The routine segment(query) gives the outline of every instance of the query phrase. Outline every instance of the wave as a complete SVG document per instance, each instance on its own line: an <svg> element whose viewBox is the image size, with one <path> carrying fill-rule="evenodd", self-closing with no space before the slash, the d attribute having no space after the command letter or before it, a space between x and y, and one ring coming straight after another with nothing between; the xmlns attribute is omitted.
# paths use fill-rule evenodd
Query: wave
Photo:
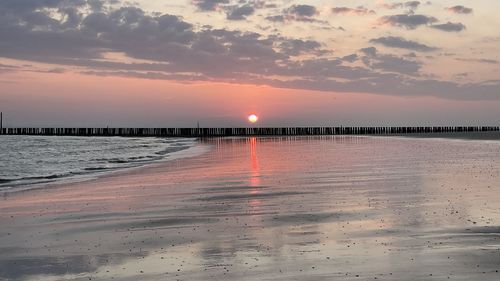
<svg viewBox="0 0 500 281"><path fill-rule="evenodd" d="M165 155L167 154L176 152L184 150L188 148L189 147L183 146L173 146L161 151L156 152L157 155Z"/></svg>
<svg viewBox="0 0 500 281"><path fill-rule="evenodd" d="M88 171L99 171L104 170L108 170L111 168L103 167L88 167L83 170Z"/></svg>
<svg viewBox="0 0 500 281"><path fill-rule="evenodd" d="M20 140L15 137L5 138L4 142L0 143L0 159L6 159L6 161L0 161L0 192L20 190L16 187L50 183L62 179L80 178L95 174L108 172L119 169L136 167L169 158L170 154L194 147L197 142L193 139L185 139L135 138L81 138L47 137L39 136ZM45 143L43 149L37 144L41 142Z"/></svg>
<svg viewBox="0 0 500 281"><path fill-rule="evenodd" d="M75 174L73 173L66 173L62 174L53 174L45 176L33 176L27 177L11 178L7 179L3 178L0 178L0 184L5 183L17 182L22 181L44 180L56 179L65 177Z"/></svg>
<svg viewBox="0 0 500 281"><path fill-rule="evenodd" d="M12 179L8 179L0 178L0 184L5 183L12 182L13 180Z"/></svg>

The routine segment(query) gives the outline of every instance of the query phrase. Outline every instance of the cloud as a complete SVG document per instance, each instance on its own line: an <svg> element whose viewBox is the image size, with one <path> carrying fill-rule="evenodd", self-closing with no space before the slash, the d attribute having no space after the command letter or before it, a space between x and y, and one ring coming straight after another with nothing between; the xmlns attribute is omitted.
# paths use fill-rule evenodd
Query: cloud
<svg viewBox="0 0 500 281"><path fill-rule="evenodd" d="M244 20L249 16L254 14L257 9L261 9L276 8L276 4L270 3L263 0L237 0L239 1L231 0L192 0L191 3L197 7L199 11L207 12L214 11L224 11L226 14L226 19L235 21Z"/></svg>
<svg viewBox="0 0 500 281"><path fill-rule="evenodd" d="M294 5L287 9L288 13L289 14L293 14L299 17L310 17L315 16L318 12L316 8L316 7L309 5Z"/></svg>
<svg viewBox="0 0 500 281"><path fill-rule="evenodd" d="M341 58L343 61L352 62L350 63L357 61L358 59L358 55L356 54L350 54L352 55L348 55Z"/></svg>
<svg viewBox="0 0 500 281"><path fill-rule="evenodd" d="M0 74L5 73L11 72L15 72L21 67L14 65L9 65L0 63Z"/></svg>
<svg viewBox="0 0 500 281"><path fill-rule="evenodd" d="M377 49L373 47L365 48L360 50L365 56L361 58L364 64L369 67L376 70L381 70L394 73L405 74L411 76L419 76L419 71L421 67L421 63L413 60L409 60L402 57L398 57L394 55L386 54L380 54Z"/></svg>
<svg viewBox="0 0 500 281"><path fill-rule="evenodd" d="M437 48L427 46L427 45L416 42L415 41L407 40L401 37L387 36L389 37L382 37L370 40L371 43L375 43L383 45L388 47L404 49L412 50L416 51L427 52L437 50Z"/></svg>
<svg viewBox="0 0 500 281"><path fill-rule="evenodd" d="M377 77L369 78L355 82L341 82L330 80L315 81L304 79L299 79L288 81L271 80L266 84L276 87L302 89L322 91L328 91L335 89L340 92L353 92L352 89L356 88L357 92L372 93L380 93L385 95L404 96L431 96L457 100L497 100L500 98L498 94L498 87L500 87L500 81L495 81L492 83L478 83L456 84L451 82L432 79L423 80L421 79L404 79L396 75L390 74Z"/></svg>
<svg viewBox="0 0 500 281"><path fill-rule="evenodd" d="M220 28L198 27L179 16L159 13L149 13L137 7L106 5L91 7L91 1L79 0L79 4L68 10L68 3L77 3L69 0L32 0L32 7L24 1L0 1L0 57L49 64L57 71L62 68L94 75L108 75L179 81L212 81L232 83L244 83L288 88L343 92L361 92L391 95L426 95L452 99L500 99L498 92L500 82L479 83L463 85L450 81L431 80L421 73L422 63L415 58L385 54L373 47L364 48L355 54L337 56L333 52L322 49L324 45L319 41ZM313 20L318 11L299 8L287 10L284 16L303 17ZM128 59L106 60L108 53L117 54L142 63L130 63ZM403 20L405 26L418 26L422 21L407 23ZM416 48L412 41L400 40L399 44L408 44Z"/></svg>
<svg viewBox="0 0 500 281"><path fill-rule="evenodd" d="M16 69L20 67L15 65L4 64L0 63L0 68L7 69Z"/></svg>
<svg viewBox="0 0 500 281"><path fill-rule="evenodd" d="M500 61L492 59L471 59L461 58L457 58L455 59L459 61L470 62L474 62L490 64L500 64Z"/></svg>
<svg viewBox="0 0 500 281"><path fill-rule="evenodd" d="M379 19L379 24L388 24L394 26L403 27L409 29L415 29L422 25L429 25L438 21L436 18L424 15L412 14L399 14L395 15L385 16Z"/></svg>
<svg viewBox="0 0 500 281"><path fill-rule="evenodd" d="M321 49L321 45L318 41L311 40L289 39L291 40L283 40L279 45L281 52L289 56L297 56L303 54L312 54L319 55L324 54L329 52Z"/></svg>
<svg viewBox="0 0 500 281"><path fill-rule="evenodd" d="M204 11L212 11L217 10L220 4L228 4L229 2L229 0L193 0L193 4L198 7L199 10Z"/></svg>
<svg viewBox="0 0 500 281"><path fill-rule="evenodd" d="M410 60L392 55L379 55L368 65L372 67L370 68L381 70L398 74L404 74L412 76L419 76L419 71L422 65L421 63L413 60Z"/></svg>
<svg viewBox="0 0 500 281"><path fill-rule="evenodd" d="M227 14L227 19L230 20L245 20L247 16L248 16L252 15L255 11L255 10L252 6L248 5L244 5L244 6L237 7L230 10Z"/></svg>
<svg viewBox="0 0 500 281"><path fill-rule="evenodd" d="M287 18L283 15L274 15L272 16L268 16L267 15L266 20L273 22L284 22L286 19Z"/></svg>
<svg viewBox="0 0 500 281"><path fill-rule="evenodd" d="M377 54L377 49L374 47L369 47L365 48L359 49L361 50L359 51L366 55L371 56L376 56Z"/></svg>
<svg viewBox="0 0 500 281"><path fill-rule="evenodd" d="M318 22L325 23L322 21L314 18L320 13L315 6L307 5L293 5L288 8L283 10L283 14L277 15L271 15L266 17L267 21L278 22L292 21L311 22Z"/></svg>
<svg viewBox="0 0 500 281"><path fill-rule="evenodd" d="M431 25L430 27L436 29L448 32L458 32L462 31L466 29L466 26L461 23L454 23L448 22L444 24Z"/></svg>
<svg viewBox="0 0 500 281"><path fill-rule="evenodd" d="M124 71L104 70L99 71L84 71L80 72L81 74L97 76L106 77L123 77L136 78L156 80L174 80L180 82L210 81L209 77L203 75L183 74L166 74L162 72L146 71L147 72L135 71Z"/></svg>
<svg viewBox="0 0 500 281"><path fill-rule="evenodd" d="M331 9L331 12L334 14L350 14L359 15L376 14L374 10L370 10L362 6L360 6L356 8L340 7L335 7Z"/></svg>
<svg viewBox="0 0 500 281"><path fill-rule="evenodd" d="M409 1L404 3L405 7L409 7L414 9L418 8L421 3L418 1Z"/></svg>
<svg viewBox="0 0 500 281"><path fill-rule="evenodd" d="M382 7L388 9L394 9L405 8L416 9L420 6L421 2L419 1L409 1L405 2L390 3L383 3L379 5Z"/></svg>
<svg viewBox="0 0 500 281"><path fill-rule="evenodd" d="M456 5L458 6L449 7L445 9L451 12L459 14L469 14L473 13L473 9L472 8L468 8L464 6L460 5Z"/></svg>
<svg viewBox="0 0 500 281"><path fill-rule="evenodd" d="M238 0L237 3L239 5L247 5L251 6L255 9L263 9L278 8L278 5L275 3L271 3L274 1L258 0Z"/></svg>

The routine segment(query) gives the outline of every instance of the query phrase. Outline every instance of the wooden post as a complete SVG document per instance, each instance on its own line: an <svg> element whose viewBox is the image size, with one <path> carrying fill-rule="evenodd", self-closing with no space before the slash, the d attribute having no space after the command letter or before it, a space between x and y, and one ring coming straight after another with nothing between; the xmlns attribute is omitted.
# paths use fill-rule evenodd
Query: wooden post
<svg viewBox="0 0 500 281"><path fill-rule="evenodd" d="M282 136L319 135L363 135L367 134L382 135L396 134L429 133L462 132L477 132L500 131L500 126L471 126L467 127L463 126L435 127L426 126L404 127L341 127L281 127L273 128L269 127L263 128L252 127L238 128L200 128L198 124L196 128L113 128L106 127L100 128L3 128L3 113L0 111L0 134L47 135L91 136L139 136L198 137L237 136L271 135Z"/></svg>

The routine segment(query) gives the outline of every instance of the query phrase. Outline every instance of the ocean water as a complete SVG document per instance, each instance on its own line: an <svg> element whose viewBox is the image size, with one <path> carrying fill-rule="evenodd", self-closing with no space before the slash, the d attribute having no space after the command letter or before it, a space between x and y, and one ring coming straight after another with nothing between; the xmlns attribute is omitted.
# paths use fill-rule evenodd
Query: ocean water
<svg viewBox="0 0 500 281"><path fill-rule="evenodd" d="M140 138L118 137L73 137L51 136L0 136L0 192L10 191L29 188L39 184L49 183L64 179L72 179L124 168L134 167L172 157L173 153L179 152L193 147L196 143L195 139L177 138Z"/></svg>

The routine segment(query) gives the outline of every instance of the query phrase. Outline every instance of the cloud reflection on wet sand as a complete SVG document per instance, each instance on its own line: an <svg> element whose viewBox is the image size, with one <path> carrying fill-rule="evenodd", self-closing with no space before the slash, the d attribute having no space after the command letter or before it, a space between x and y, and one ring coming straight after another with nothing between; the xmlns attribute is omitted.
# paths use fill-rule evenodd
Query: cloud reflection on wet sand
<svg viewBox="0 0 500 281"><path fill-rule="evenodd" d="M300 138L242 138L205 140L202 145L214 146L209 153L190 159L183 159L107 176L93 181L53 187L4 197L0 204L0 278L16 280L157 280L162 278L185 280L371 280L498 280L500 259L498 227L500 220L499 214L500 142L354 137L330 137Z"/></svg>

